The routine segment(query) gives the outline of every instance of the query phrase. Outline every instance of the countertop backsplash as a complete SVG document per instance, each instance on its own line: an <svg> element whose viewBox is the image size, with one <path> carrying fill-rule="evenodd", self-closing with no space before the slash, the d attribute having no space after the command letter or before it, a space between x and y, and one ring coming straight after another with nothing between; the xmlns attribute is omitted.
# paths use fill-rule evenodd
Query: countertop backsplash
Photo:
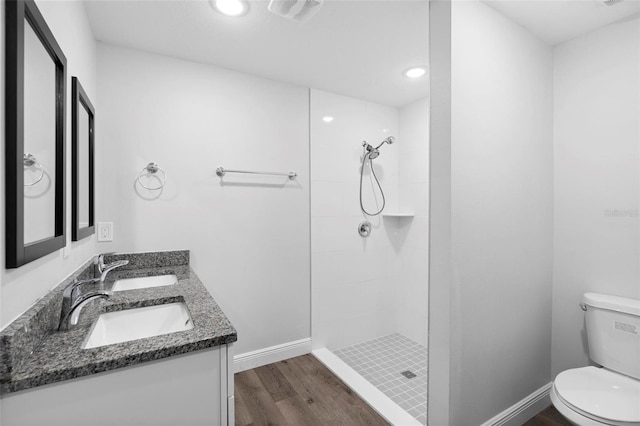
<svg viewBox="0 0 640 426"><path fill-rule="evenodd" d="M94 277L94 260L89 260L77 270L39 300L29 309L0 332L0 383L10 379L12 372L19 368L22 362L30 356L47 335L57 330L61 310L62 298L62 293L67 286L76 280L90 279Z"/></svg>

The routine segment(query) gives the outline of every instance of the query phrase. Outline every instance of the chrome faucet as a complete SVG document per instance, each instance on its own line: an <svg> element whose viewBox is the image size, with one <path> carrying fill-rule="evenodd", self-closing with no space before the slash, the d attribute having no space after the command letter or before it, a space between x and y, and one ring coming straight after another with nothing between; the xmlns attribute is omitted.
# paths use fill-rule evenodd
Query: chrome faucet
<svg viewBox="0 0 640 426"><path fill-rule="evenodd" d="M119 267L127 265L129 262L129 260L121 260L113 262L109 264L104 264L104 257L115 253L105 253L98 255L94 263L98 265L97 266L99 273L101 274L100 279L101 285L105 281L107 274L112 270Z"/></svg>
<svg viewBox="0 0 640 426"><path fill-rule="evenodd" d="M63 292L63 298L58 331L67 331L71 325L77 325L82 308L89 302L97 298L108 298L111 294L111 292L100 290L91 291L85 294L80 294L83 286L88 285L95 285L102 283L101 278L95 278L86 280L76 280L65 288Z"/></svg>
<svg viewBox="0 0 640 426"><path fill-rule="evenodd" d="M103 253L96 256L94 260L94 264L97 265L98 270L101 274L102 273L105 267L104 258L106 256L115 254L115 252L109 252L107 253Z"/></svg>

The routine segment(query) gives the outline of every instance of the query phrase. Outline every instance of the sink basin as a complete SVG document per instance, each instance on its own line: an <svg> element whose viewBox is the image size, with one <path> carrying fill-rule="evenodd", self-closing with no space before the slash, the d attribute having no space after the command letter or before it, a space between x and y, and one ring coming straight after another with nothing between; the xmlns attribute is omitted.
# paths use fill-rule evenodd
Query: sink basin
<svg viewBox="0 0 640 426"><path fill-rule="evenodd" d="M112 288L112 291L121 291L163 286L173 285L177 283L177 279L176 275L171 274L169 275L164 275L132 278L116 280Z"/></svg>
<svg viewBox="0 0 640 426"><path fill-rule="evenodd" d="M118 343L192 329L193 324L185 303L181 302L172 303L105 313L100 315L94 324L83 346L86 349Z"/></svg>

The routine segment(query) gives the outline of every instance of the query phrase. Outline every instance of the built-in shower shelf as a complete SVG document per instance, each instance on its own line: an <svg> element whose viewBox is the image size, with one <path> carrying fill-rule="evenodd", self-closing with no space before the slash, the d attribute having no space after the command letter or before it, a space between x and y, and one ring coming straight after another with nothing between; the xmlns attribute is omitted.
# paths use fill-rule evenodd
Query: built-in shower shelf
<svg viewBox="0 0 640 426"><path fill-rule="evenodd" d="M413 212L403 211L392 211L388 212L383 212L382 215L384 217L407 218L411 218L415 216Z"/></svg>

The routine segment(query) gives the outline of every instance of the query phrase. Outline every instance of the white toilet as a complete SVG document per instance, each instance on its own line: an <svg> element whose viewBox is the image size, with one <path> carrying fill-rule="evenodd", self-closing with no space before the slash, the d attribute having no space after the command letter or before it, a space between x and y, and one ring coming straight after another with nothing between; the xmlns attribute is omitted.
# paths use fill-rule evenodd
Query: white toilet
<svg viewBox="0 0 640 426"><path fill-rule="evenodd" d="M585 426L599 425L640 426L640 300L630 299L594 293L584 293L583 307L586 311L586 325L590 359L603 367L590 366L562 371L555 379L550 394L552 403L559 412L576 425Z"/></svg>

